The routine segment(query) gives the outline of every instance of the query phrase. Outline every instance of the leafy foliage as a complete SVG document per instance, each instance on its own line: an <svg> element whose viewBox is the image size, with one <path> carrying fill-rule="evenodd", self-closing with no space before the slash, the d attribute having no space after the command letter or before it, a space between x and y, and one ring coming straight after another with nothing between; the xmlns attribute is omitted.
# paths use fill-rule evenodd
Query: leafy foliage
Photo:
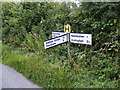
<svg viewBox="0 0 120 90"><path fill-rule="evenodd" d="M3 25L2 29L3 41L3 62L6 64L11 66L16 69L23 74L28 78L40 85L42 85L45 87L73 87L77 88L88 87L118 87L118 81L120 77L119 72L119 66L120 52L119 54L120 46L120 7L119 2L114 3L112 2L104 2L100 3L90 2L82 2L79 7L74 3L68 3L50 2L52 3L44 2L32 2L16 3L12 3L4 2L2 5L2 11L3 11L2 15ZM43 44L44 41L51 38L52 31L63 31L64 25L68 23L71 25L72 32L81 33L92 33L92 46L84 45L70 44L70 50L71 56L68 60L67 53L67 45L63 44L59 46L45 50ZM18 51L25 53L21 54L17 53L13 57L11 53L11 50L14 55L15 48L19 48ZM27 58L25 55L28 53ZM10 60L12 56L13 60ZM6 43L9 47L5 45Z"/></svg>

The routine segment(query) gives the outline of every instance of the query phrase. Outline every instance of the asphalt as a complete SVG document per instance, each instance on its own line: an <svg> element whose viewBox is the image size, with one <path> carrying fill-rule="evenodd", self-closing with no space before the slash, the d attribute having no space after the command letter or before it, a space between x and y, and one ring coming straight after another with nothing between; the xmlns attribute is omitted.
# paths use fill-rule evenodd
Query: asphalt
<svg viewBox="0 0 120 90"><path fill-rule="evenodd" d="M3 64L0 64L0 89L3 88L41 88L42 90L42 88L34 84L28 80L21 74L17 72L11 68Z"/></svg>

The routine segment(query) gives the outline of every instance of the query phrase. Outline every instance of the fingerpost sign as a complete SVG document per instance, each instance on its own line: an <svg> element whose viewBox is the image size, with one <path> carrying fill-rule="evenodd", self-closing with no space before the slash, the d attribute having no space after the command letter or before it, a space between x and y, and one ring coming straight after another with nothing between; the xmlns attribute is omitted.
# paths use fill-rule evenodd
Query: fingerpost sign
<svg viewBox="0 0 120 90"><path fill-rule="evenodd" d="M67 25L64 25L64 32L52 32L52 39L46 40L44 43L44 45L45 49L46 49L59 45L67 42L68 54L70 50L70 43L83 44L92 45L92 34L87 34L75 33L71 33L71 27L68 23Z"/></svg>

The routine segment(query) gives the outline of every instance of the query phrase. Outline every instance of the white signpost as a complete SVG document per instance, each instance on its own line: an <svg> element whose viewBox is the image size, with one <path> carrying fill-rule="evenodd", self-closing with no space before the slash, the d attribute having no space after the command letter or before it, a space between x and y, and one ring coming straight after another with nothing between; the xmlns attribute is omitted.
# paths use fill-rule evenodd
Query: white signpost
<svg viewBox="0 0 120 90"><path fill-rule="evenodd" d="M58 37L67 33L62 32L52 32L52 38Z"/></svg>
<svg viewBox="0 0 120 90"><path fill-rule="evenodd" d="M44 42L45 49L47 49L55 46L66 42L68 41L68 40L67 36L68 38L67 34L64 34L64 35L51 39Z"/></svg>
<svg viewBox="0 0 120 90"><path fill-rule="evenodd" d="M64 26L64 32L52 32L52 39L48 40L44 42L45 49L47 49L55 46L66 42L69 42L68 45L68 52L69 54L69 43L84 44L91 45L92 45L92 34L88 34L74 33L70 33L71 31L70 24L69 26L68 24Z"/></svg>
<svg viewBox="0 0 120 90"><path fill-rule="evenodd" d="M68 24L64 26L64 32L52 32L52 39L48 40L47 39L44 43L45 50L46 49L56 46L60 44L62 44L66 42L67 42L67 45L68 57L70 60L71 63L70 47L70 43L83 44L92 45L92 34L87 34L75 33L71 33L71 29L69 24Z"/></svg>
<svg viewBox="0 0 120 90"><path fill-rule="evenodd" d="M86 34L74 33L70 33L70 42L72 43L83 44L92 45L92 34Z"/></svg>

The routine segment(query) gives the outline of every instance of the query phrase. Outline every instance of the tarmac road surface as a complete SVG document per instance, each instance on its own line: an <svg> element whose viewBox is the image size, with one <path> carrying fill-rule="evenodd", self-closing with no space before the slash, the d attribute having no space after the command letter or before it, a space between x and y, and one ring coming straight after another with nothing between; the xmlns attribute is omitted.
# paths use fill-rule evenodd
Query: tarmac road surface
<svg viewBox="0 0 120 90"><path fill-rule="evenodd" d="M2 88L42 88L34 84L28 80L21 74L17 72L11 68L5 65L0 63L0 81L3 81L1 82L0 83L1 85L2 82L2 85L0 86L0 88L2 87L1 86L3 87ZM2 71L2 75L1 73Z"/></svg>

